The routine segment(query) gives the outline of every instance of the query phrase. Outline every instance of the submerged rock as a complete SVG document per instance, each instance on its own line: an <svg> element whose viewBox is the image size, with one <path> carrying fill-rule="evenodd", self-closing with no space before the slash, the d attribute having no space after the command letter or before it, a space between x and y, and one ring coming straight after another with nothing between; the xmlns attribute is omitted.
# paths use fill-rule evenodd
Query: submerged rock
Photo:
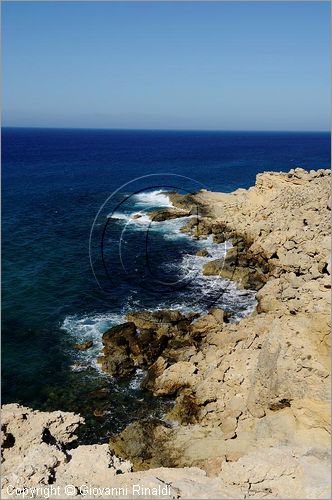
<svg viewBox="0 0 332 500"><path fill-rule="evenodd" d="M105 414L105 410L101 409L97 409L99 408L95 409L93 413L95 417L103 417Z"/></svg>

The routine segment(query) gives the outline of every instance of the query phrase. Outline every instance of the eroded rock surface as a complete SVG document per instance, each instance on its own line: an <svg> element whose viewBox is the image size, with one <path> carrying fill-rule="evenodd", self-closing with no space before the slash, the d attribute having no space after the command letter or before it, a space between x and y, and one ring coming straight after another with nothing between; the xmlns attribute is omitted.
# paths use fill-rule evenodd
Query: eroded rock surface
<svg viewBox="0 0 332 500"><path fill-rule="evenodd" d="M152 376L155 368L154 363L162 356L166 364L172 363L176 360L180 360L187 356L187 347L192 348L195 352L195 336L192 331L191 326L192 321L200 315L195 313L183 314L178 311L164 310L146 311L134 312L127 315L128 322L113 327L106 331L102 338L103 346L103 355L98 357L98 361L106 372L112 375L125 376L134 372L136 368L150 369L148 373ZM146 384L151 383L147 379Z"/></svg>
<svg viewBox="0 0 332 500"><path fill-rule="evenodd" d="M196 468L185 468L177 470L165 468L133 473L131 463L120 459L110 453L108 445L81 445L75 448L70 446L75 439L75 429L84 422L81 417L72 413L58 412L39 412L14 404L2 406L2 474L1 499L13 499L22 498L22 490L26 498L54 498L61 499L73 497L90 499L97 498L122 498L131 499L135 497L152 498L220 498L227 499L236 497L240 490L229 484L226 488L219 480L209 478L204 471ZM161 492L161 496L155 493Z"/></svg>
<svg viewBox="0 0 332 500"><path fill-rule="evenodd" d="M49 415L10 405L5 407L6 415L23 412L28 416L5 417L4 438L5 481L24 478L28 484L61 484L62 479L92 483L91 469L94 465L93 456L98 457L94 475L102 485L112 477L112 485L143 483L147 486L169 483L170 491L167 498L330 498L330 201L330 172L325 170L305 172L302 168L285 174L265 173L257 176L256 185L248 190L240 189L230 194L203 192L183 197L173 194L172 201L179 208L190 211L199 206L200 215L191 219L184 229L200 239L212 234L216 241L232 240L233 247L222 263L211 264L206 272L233 278L242 286L257 289L257 311L236 324L229 322L223 311L214 309L204 316L184 315L176 311L139 312L128 315L126 325L105 333L103 367L113 374L127 373L139 366L147 368L146 388L156 395L173 395L177 400L163 421L134 422L110 442L110 451L102 444L63 452L81 418L68 414L69 428L60 426L58 419ZM56 442L42 439L45 425ZM84 461L89 464L89 471L80 466ZM28 444L23 436L32 431ZM35 472L26 467L35 463ZM40 463L40 453L46 454ZM136 472L128 472L131 465Z"/></svg>
<svg viewBox="0 0 332 500"><path fill-rule="evenodd" d="M181 360L171 363L159 358L154 367L153 383L149 388L156 394L177 394L176 403L166 418L171 425L160 422L150 423L149 432L145 433L146 423L129 426L110 446L123 457L130 457L136 469L154 466L197 466L208 472L213 462L221 467L220 477L224 477L223 464L238 464L247 457L264 456L289 457L290 468L296 470L295 478L289 481L290 474L271 469L275 486L250 486L256 482L248 479L244 489L244 480L235 481L246 495L258 496L294 498L299 495L310 498L314 495L324 497L329 487L328 469L330 450L329 406L330 392L330 211L329 207L330 171L307 172L297 169L286 174L267 173L258 175L255 187L228 194L201 192L184 200L177 198L179 206L189 208L195 205L203 207L204 218L191 219L184 229L199 238L212 234L222 241L231 239L233 247L222 262L209 262L206 273L232 278L245 288L257 288L257 312L235 324L209 314L193 320L191 324L192 334L196 340L196 349L185 347ZM134 435L140 435L141 446L149 450L146 459L129 447ZM302 479L304 490L296 482L297 474L307 478L306 472L314 462L309 481ZM235 472L240 464L225 469ZM320 473L317 455L322 456ZM317 486L314 494L309 482Z"/></svg>

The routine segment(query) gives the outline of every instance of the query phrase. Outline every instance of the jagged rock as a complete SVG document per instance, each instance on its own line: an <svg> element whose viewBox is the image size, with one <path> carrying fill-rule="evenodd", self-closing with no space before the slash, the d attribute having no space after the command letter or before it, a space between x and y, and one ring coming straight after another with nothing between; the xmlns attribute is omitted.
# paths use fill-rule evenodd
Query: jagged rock
<svg viewBox="0 0 332 500"><path fill-rule="evenodd" d="M165 488L166 483L170 485L168 490L164 490L163 497L168 498L189 498L199 498L205 488L208 492L206 498L212 498L216 495L220 498L231 498L236 492L232 487L225 489L221 482L210 480L202 470L186 468L177 470L159 469L132 474L132 464L113 455L107 444L82 445L70 450L69 444L75 439L74 432L79 424L83 423L83 419L76 414L60 412L39 412L14 404L2 406L2 427L4 435L2 473L2 499L17 498L13 494L15 488L39 488L34 497L42 499L47 491L50 498L66 498L66 485L73 485L81 495L88 499L96 498L117 498L121 487L125 498L132 498L133 486L141 485L142 488ZM163 436L172 431L156 422L145 424L143 430L144 442L152 447L161 445ZM137 453L147 457L149 448L139 448L136 443ZM86 485L90 486L98 493L90 495ZM107 488L114 487L113 493L107 494ZM141 428L136 428L139 433Z"/></svg>
<svg viewBox="0 0 332 500"><path fill-rule="evenodd" d="M330 487L329 480L327 480L328 457L321 463L314 450L306 452L302 450L296 451L283 447L253 452L235 462L226 462L222 470L222 476L226 484L230 483L240 487L246 498L248 495L259 498L328 498Z"/></svg>
<svg viewBox="0 0 332 500"><path fill-rule="evenodd" d="M161 376L164 371L165 371L167 367L167 363L165 359L162 356L158 357L156 361L148 368L146 376L142 383L142 387L151 391L153 391L156 379Z"/></svg>
<svg viewBox="0 0 332 500"><path fill-rule="evenodd" d="M224 310L219 308L213 308L209 310L209 315L212 315L217 321L219 325L222 325L225 320L226 316Z"/></svg>
<svg viewBox="0 0 332 500"><path fill-rule="evenodd" d="M196 339L204 337L210 333L222 332L221 331L223 327L223 322L224 314L221 309L213 309L206 315L202 316L191 323L190 329L192 337Z"/></svg>
<svg viewBox="0 0 332 500"><path fill-rule="evenodd" d="M189 233L193 238L198 238L205 237L213 233L213 220L208 217L195 216L190 219L187 224L182 227L180 231L185 233Z"/></svg>
<svg viewBox="0 0 332 500"><path fill-rule="evenodd" d="M198 316L196 313L184 314L176 310L159 310L155 311L141 311L128 313L127 317L128 321L133 322L139 330L152 330L159 336L169 333L172 337L174 334L174 330L178 331L186 328L194 318Z"/></svg>
<svg viewBox="0 0 332 500"><path fill-rule="evenodd" d="M176 393L180 388L184 388L189 387L194 385L195 379L194 372L195 374L196 369L195 365L187 361L181 361L172 365L165 370L160 376L156 378L153 391L157 395L172 395Z"/></svg>
<svg viewBox="0 0 332 500"><path fill-rule="evenodd" d="M104 345L103 355L98 357L98 361L101 365L104 371L117 376L125 376L131 374L138 368L148 368L148 373L143 385L152 389L155 378L155 363L162 355L166 364L178 361L188 361L188 357L195 353L195 340L190 327L193 320L198 317L197 313L184 314L174 310L160 310L156 311L140 311L127 314L128 322L114 327L105 332L102 339Z"/></svg>
<svg viewBox="0 0 332 500"><path fill-rule="evenodd" d="M184 441L184 429L190 427L192 438L198 448L193 427L204 430L205 447L214 427L220 429L220 441L219 456L236 457L235 465L255 449L261 450L287 442L286 450L304 447L307 451L314 440L323 456L329 449L326 415L328 411L329 369L329 305L326 285L330 248L329 238L330 226L327 204L329 189L329 172L324 171L308 174L301 170L288 174L259 174L255 188L227 194L200 192L194 197L206 216L191 219L183 230L195 235L221 234L232 240L233 246L224 259L206 264L207 272L238 280L242 286L259 289L257 313L235 324L223 321L223 315L213 312L192 320L190 325L191 337L196 343L196 353L191 353L189 345L182 347L188 354L187 362L196 367L186 380L186 364L178 375L178 386L173 375L181 366L176 359L163 361L150 387L151 391L177 391L176 406L168 413L168 418L177 420L181 425L172 429L171 439L173 450L182 447L182 459L192 466L195 455L194 444ZM272 491L288 491L282 477L278 477ZM173 457L173 466L183 462L168 449L161 452ZM213 455L211 450L209 459L200 458L200 467L207 467ZM266 496L266 491L258 488L252 496ZM299 476L295 476L297 488L300 483ZM149 460L159 460L156 455ZM294 462L300 460L301 452Z"/></svg>
<svg viewBox="0 0 332 500"><path fill-rule="evenodd" d="M173 461L164 452L165 447L167 447L168 438L172 433L172 429L168 427L162 422L158 420L148 420L141 422L135 422L131 424L118 436L110 439L110 449L113 454L124 457L130 456L136 470L145 470L148 468L164 466L173 466Z"/></svg>
<svg viewBox="0 0 332 500"><path fill-rule="evenodd" d="M104 346L103 351L103 356L98 357L97 360L102 366L103 370L113 375L122 376L128 375L134 372L136 365L135 358L139 356L140 352L140 348L136 333L136 325L132 322L128 322L126 323L112 327L103 334L102 341Z"/></svg>
<svg viewBox="0 0 332 500"><path fill-rule="evenodd" d="M266 278L264 273L258 269L248 267L248 266L245 267L235 263L226 262L225 259L217 259L207 262L203 267L203 274L207 276L215 275L229 280L236 281L245 289L254 289L259 290L263 286L266 281Z"/></svg>
<svg viewBox="0 0 332 500"><path fill-rule="evenodd" d="M84 422L83 418L72 413L57 412L47 413L35 411L17 404L9 404L2 407L2 420L1 424L2 434L2 457L3 461L2 468L2 488L10 484L16 487L29 485L48 484L52 482L54 475L59 464L67 462L66 454L62 450L76 439L75 432L78 426Z"/></svg>
<svg viewBox="0 0 332 500"><path fill-rule="evenodd" d="M194 215L199 215L204 214L204 207L196 200L195 193L188 194L186 195L182 195L176 192L168 192L167 195L172 203L175 207L183 210L190 211Z"/></svg>

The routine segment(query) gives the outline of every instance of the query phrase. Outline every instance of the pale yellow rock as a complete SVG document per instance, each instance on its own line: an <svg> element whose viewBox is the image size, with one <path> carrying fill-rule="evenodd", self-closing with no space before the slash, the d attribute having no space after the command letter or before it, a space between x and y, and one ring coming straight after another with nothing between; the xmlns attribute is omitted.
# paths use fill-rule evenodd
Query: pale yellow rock
<svg viewBox="0 0 332 500"><path fill-rule="evenodd" d="M154 393L160 395L170 395L174 394L181 388L193 386L195 382L195 375L196 367L192 362L181 361L176 363L168 368L156 379L155 384Z"/></svg>

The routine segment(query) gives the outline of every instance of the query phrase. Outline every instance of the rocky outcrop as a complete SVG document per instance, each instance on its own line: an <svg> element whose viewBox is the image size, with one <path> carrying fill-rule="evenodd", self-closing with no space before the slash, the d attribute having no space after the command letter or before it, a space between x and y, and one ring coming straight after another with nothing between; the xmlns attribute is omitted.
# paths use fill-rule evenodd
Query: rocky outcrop
<svg viewBox="0 0 332 500"><path fill-rule="evenodd" d="M76 437L74 433L83 422L81 417L72 413L56 412L39 412L14 404L2 406L2 475L1 498L10 499L24 498L85 498L89 500L96 498L122 498L131 499L135 497L154 498L235 498L240 490L229 484L226 488L220 480L207 477L205 472L197 468L186 468L177 470L165 468L136 473L131 473L132 467L130 462L124 461L111 454L107 444L81 445L73 449L72 444Z"/></svg>
<svg viewBox="0 0 332 500"><path fill-rule="evenodd" d="M118 455L123 460L120 472L112 481L112 486L120 484L170 485L169 498L330 498L330 208L329 204L330 172L323 170L306 172L300 168L285 174L265 173L257 176L256 185L248 190L241 189L229 194L202 192L182 197L172 193L172 202L184 211L199 207L199 216L191 218L183 230L198 238L214 235L215 241L231 241L233 245L223 262L209 264L204 271L238 280L240 286L257 289L257 312L233 324L220 309L213 309L203 316L182 314L177 311L142 311L128 315L126 323L108 331L103 337L104 349L102 366L111 373L119 375L127 373L139 366L148 370L144 386L155 395L173 395L175 404L162 421L146 419L132 424L110 442L111 455L100 459L101 468L109 460L108 474L113 477L113 462ZM80 464L96 453L108 453L107 448L67 450L65 443L53 450L52 459L45 458L39 465L37 454L29 457L30 463L36 461L37 474L29 476L25 469L19 469L19 452L25 457L30 447L17 444L23 436L15 431L39 412L31 412L26 420L5 419L5 479L12 473L25 478L27 485L36 480L57 484L61 477L73 478L73 484L82 479L79 467L70 466L70 462ZM58 426L51 420L48 442L42 442L39 430L38 446L53 447L53 438L66 440L68 432L62 429L58 438ZM96 481L106 484L100 472L96 471ZM64 449L67 460L66 464L59 453ZM47 475L45 463L50 465L52 472ZM131 465L136 472L126 472Z"/></svg>
<svg viewBox="0 0 332 500"><path fill-rule="evenodd" d="M103 356L99 356L97 360L101 365L104 371L113 375L124 376L131 374L135 369L135 355L137 355L141 352L136 337L136 328L134 323L130 322L126 322L126 323L112 327L103 334L102 341L104 346L103 349Z"/></svg>
<svg viewBox="0 0 332 500"><path fill-rule="evenodd" d="M108 445L83 445L72 447L77 426L83 423L83 419L76 414L60 412L39 412L14 404L2 407L2 483L1 498L22 498L23 491L26 498L85 498L89 500L96 498L110 499L115 498L131 499L136 497L173 499L177 498L204 499L267 498L329 498L329 483L326 479L329 474L326 457L315 447L310 452L303 450L292 451L286 446L251 452L241 457L239 453L228 453L221 458L217 456L211 459L208 444L215 453L221 453L217 430L214 441L206 432L205 441L198 439L204 437L203 430L184 428L183 443L191 440L197 456L197 462L204 461L206 471L196 467L169 468L165 466L134 473L131 463L118 458L110 452ZM154 458L158 455L150 451L158 445L163 446L168 439L172 442L172 430L158 429L158 425L149 423L143 435L138 434L132 442L132 455ZM181 463L180 450L174 450L174 459ZM137 426L136 432L142 433L142 427Z"/></svg>
<svg viewBox="0 0 332 500"><path fill-rule="evenodd" d="M162 358L165 365L182 360L187 356L187 349L195 351L195 333L191 328L191 323L199 315L195 313L183 314L178 311L166 310L146 311L134 312L127 315L128 322L113 327L106 331L102 338L103 346L103 355L97 358L103 370L112 375L119 376L128 376L138 368L148 369L148 375L145 385L151 388L156 366L155 362Z"/></svg>
<svg viewBox="0 0 332 500"><path fill-rule="evenodd" d="M318 456L322 457L323 478L318 479L318 470L313 465L311 480L316 486L321 480L324 488L315 490L315 495L325 497L329 482L326 473L329 462L330 447L328 418L330 410L329 403L330 273L329 269L330 241L330 212L328 207L330 171L307 172L297 169L287 174L268 173L259 175L255 187L228 194L202 192L190 197L188 202L204 208L204 216L191 219L184 229L200 239L212 233L222 240L232 240L233 247L223 260L206 264L205 271L235 280L245 288L257 288L257 312L235 324L226 322L210 313L192 321L191 328L197 343L195 350L186 345L181 359L166 362L159 358L152 367L153 379L150 389L156 394L176 394L175 406L165 418L171 425L155 421L145 440L145 422L126 429L111 445L121 456L131 458L136 469L154 466L198 466L208 472L212 462L221 465L220 478L225 470L236 472L238 463L248 468L252 457L259 456L284 457L290 468L304 477L311 461L318 464ZM248 477L246 485L253 496L282 496L312 498L313 492L307 482L306 492L294 481L289 491L285 484L293 473L279 474L277 464L275 473L279 478L273 487L258 478L256 488ZM146 459L131 448L135 434L149 451ZM233 466L228 466L231 457Z"/></svg>

